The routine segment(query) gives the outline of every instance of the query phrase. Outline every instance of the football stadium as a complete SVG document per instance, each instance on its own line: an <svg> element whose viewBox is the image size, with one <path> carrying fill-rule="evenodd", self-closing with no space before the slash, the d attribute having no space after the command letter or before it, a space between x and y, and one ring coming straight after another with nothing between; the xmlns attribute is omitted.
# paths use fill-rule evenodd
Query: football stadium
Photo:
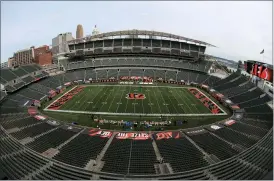
<svg viewBox="0 0 274 181"><path fill-rule="evenodd" d="M273 89L265 89L272 86L273 66L256 61L245 60L243 68L231 71L212 56L205 54L206 48L215 46L209 43L169 33L143 30L123 30L98 34L72 40L67 43L69 50L57 58L58 71L52 73L37 64L32 64L10 68L1 69L1 79L0 160L0 179L21 180L130 180L138 179L151 180L260 180L273 171Z"/></svg>

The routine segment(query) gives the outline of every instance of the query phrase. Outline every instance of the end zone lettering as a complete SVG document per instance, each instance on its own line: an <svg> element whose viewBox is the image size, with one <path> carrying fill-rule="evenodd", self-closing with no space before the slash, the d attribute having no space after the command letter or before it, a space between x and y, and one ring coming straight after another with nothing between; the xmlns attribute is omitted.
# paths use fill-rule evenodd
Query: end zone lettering
<svg viewBox="0 0 274 181"><path fill-rule="evenodd" d="M172 138L172 132L160 132L162 133L157 133L156 136L156 140L167 139Z"/></svg>
<svg viewBox="0 0 274 181"><path fill-rule="evenodd" d="M144 94L136 93L131 93L127 94L126 98L129 99L145 99L145 95Z"/></svg>

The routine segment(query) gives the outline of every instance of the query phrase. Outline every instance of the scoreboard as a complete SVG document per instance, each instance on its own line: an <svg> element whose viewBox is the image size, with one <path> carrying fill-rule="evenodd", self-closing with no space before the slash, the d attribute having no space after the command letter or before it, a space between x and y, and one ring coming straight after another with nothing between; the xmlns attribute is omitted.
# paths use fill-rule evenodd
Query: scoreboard
<svg viewBox="0 0 274 181"><path fill-rule="evenodd" d="M248 60L244 62L244 67L247 73L248 73L255 76L259 77L261 79L272 82L273 80L273 65L267 64L261 62L249 60Z"/></svg>

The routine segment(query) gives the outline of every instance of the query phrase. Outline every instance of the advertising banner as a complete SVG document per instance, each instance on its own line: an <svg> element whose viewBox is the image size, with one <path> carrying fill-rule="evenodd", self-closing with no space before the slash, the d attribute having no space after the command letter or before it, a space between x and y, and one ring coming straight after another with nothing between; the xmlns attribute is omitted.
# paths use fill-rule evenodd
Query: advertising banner
<svg viewBox="0 0 274 181"><path fill-rule="evenodd" d="M93 129L89 131L89 135L92 136L98 136L104 138L110 138L112 134L112 132L108 131L104 131L100 130L99 131L97 130L93 130Z"/></svg>
<svg viewBox="0 0 274 181"><path fill-rule="evenodd" d="M28 113L31 115L37 114L37 112L36 108L30 107L32 108L28 108Z"/></svg>
<svg viewBox="0 0 274 181"><path fill-rule="evenodd" d="M36 118L38 120L45 120L47 118L45 116L39 115L35 115L34 118Z"/></svg>
<svg viewBox="0 0 274 181"><path fill-rule="evenodd" d="M173 138L178 139L180 136L179 132L160 132L155 134L155 139L157 140L168 139Z"/></svg>
<svg viewBox="0 0 274 181"><path fill-rule="evenodd" d="M228 126L235 124L237 122L234 120L229 120L224 123L224 124Z"/></svg>
<svg viewBox="0 0 274 181"><path fill-rule="evenodd" d="M150 134L146 133L135 133L131 132L133 133L127 132L121 132L116 135L116 139L126 139L141 140L145 140L150 139Z"/></svg>
<svg viewBox="0 0 274 181"><path fill-rule="evenodd" d="M67 82L63 85L67 86L71 85L71 82Z"/></svg>

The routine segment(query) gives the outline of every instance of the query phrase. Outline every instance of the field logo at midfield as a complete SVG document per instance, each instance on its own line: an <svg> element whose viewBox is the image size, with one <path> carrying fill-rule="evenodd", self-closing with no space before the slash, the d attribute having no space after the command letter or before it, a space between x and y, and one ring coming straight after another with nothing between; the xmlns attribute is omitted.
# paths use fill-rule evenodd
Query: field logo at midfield
<svg viewBox="0 0 274 181"><path fill-rule="evenodd" d="M145 99L146 98L144 94L138 93L128 93L126 96L127 99Z"/></svg>

